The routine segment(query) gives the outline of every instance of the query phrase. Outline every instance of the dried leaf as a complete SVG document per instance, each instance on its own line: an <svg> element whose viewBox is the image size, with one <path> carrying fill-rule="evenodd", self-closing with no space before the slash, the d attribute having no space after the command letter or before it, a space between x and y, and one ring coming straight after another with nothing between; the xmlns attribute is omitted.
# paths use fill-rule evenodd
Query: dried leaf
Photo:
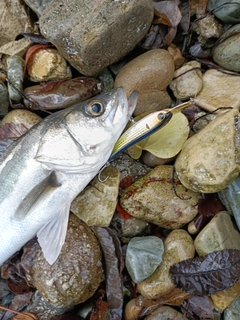
<svg viewBox="0 0 240 320"><path fill-rule="evenodd" d="M157 17L161 19L158 23L166 24L167 25L171 27L177 27L177 26L181 20L182 16L182 15L178 7L178 2L170 0L170 1L153 2L154 8L154 12Z"/></svg>
<svg viewBox="0 0 240 320"><path fill-rule="evenodd" d="M104 256L105 260L106 286L106 292L107 298L109 305L109 309L112 315L113 319L118 320L122 319L123 296L122 291L122 281L120 276L121 260L120 254L121 248L120 243L118 238L116 234L109 228L96 227L92 227L92 228L101 246Z"/></svg>
<svg viewBox="0 0 240 320"><path fill-rule="evenodd" d="M190 0L189 2L190 12L191 10L191 15L195 15L196 13L197 17L198 17L202 15L204 15L204 14L206 11L208 0Z"/></svg>
<svg viewBox="0 0 240 320"><path fill-rule="evenodd" d="M70 313L64 313L66 314L58 315L57 315L51 318L50 320L80 320L84 319L80 316Z"/></svg>
<svg viewBox="0 0 240 320"><path fill-rule="evenodd" d="M44 37L40 34L32 33L20 33L16 38L16 40L18 40L22 38L23 37L28 39L35 43L47 45L51 43Z"/></svg>
<svg viewBox="0 0 240 320"><path fill-rule="evenodd" d="M204 297L196 296L190 296L189 300L182 303L182 308L184 312L184 314L186 313L191 315L195 320L196 319L196 315L199 319L204 320L214 320L214 316L211 304L210 303L209 298L205 296Z"/></svg>
<svg viewBox="0 0 240 320"><path fill-rule="evenodd" d="M192 295L207 296L211 295L216 292L226 289L234 285L240 277L240 250L232 249L227 250L222 250L213 252L203 256L185 260L173 265L170 269L172 276L172 278L176 286L182 290L187 292Z"/></svg>
<svg viewBox="0 0 240 320"><path fill-rule="evenodd" d="M20 313L19 313L15 316L12 318L15 320L37 320L36 316L30 313L26 312L22 312Z"/></svg>

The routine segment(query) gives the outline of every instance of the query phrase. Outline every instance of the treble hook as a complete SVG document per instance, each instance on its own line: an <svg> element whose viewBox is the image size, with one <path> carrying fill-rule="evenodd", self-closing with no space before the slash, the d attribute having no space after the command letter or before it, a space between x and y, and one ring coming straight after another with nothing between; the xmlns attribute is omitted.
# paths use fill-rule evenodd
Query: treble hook
<svg viewBox="0 0 240 320"><path fill-rule="evenodd" d="M99 171L97 177L99 182L103 183L107 181L109 177L108 175L105 179L101 179L101 175L104 169L110 165L110 162L106 162L106 163Z"/></svg>

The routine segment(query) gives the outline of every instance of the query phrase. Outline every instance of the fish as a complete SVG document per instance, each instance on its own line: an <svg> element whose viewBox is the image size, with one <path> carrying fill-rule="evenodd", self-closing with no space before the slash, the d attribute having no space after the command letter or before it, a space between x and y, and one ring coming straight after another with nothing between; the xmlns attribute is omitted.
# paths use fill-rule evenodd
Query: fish
<svg viewBox="0 0 240 320"><path fill-rule="evenodd" d="M145 139L158 130L164 127L171 119L174 114L179 112L190 106L193 102L192 99L188 101L174 107L170 109L166 109L150 113L144 117L140 120L136 122L130 127L121 135L117 141L114 146L110 157L108 161L110 162L112 160L120 153L127 149L141 140Z"/></svg>
<svg viewBox="0 0 240 320"><path fill-rule="evenodd" d="M17 140L12 143L2 155L0 161L0 266L15 253L21 249L23 245L36 235L45 257L49 264L53 264L59 255L65 239L71 202L87 185L97 174L107 161L114 145L124 129L136 106L138 93L134 90L129 98L130 106L124 89L120 87L94 97L52 114L35 125Z"/></svg>

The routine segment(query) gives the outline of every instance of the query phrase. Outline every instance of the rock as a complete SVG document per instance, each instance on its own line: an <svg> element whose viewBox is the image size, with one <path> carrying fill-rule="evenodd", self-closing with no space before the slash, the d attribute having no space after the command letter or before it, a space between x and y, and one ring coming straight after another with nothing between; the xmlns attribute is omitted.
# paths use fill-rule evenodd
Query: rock
<svg viewBox="0 0 240 320"><path fill-rule="evenodd" d="M72 202L70 210L88 225L91 226L98 226L107 227L110 223L116 208L118 195L118 190L120 179L120 174L117 168L110 166L104 169L101 173L100 178L104 181L105 177L108 179L104 182L99 181L98 177L94 178L89 187L85 188Z"/></svg>
<svg viewBox="0 0 240 320"><path fill-rule="evenodd" d="M171 307L167 306L163 306L159 308L146 317L145 320L160 320L158 319L165 320L187 320L187 319L183 314L179 312L175 309Z"/></svg>
<svg viewBox="0 0 240 320"><path fill-rule="evenodd" d="M56 49L48 48L39 50L32 54L28 61L27 68L29 77L32 82L37 82L53 80L57 80L69 78L72 76L70 67L68 66L66 61L59 53Z"/></svg>
<svg viewBox="0 0 240 320"><path fill-rule="evenodd" d="M175 71L173 79L170 84L170 87L175 97L180 100L186 100L190 98L190 97L194 97L199 93L202 88L202 78L201 65L199 62L195 61L190 61L186 63L182 66L182 67Z"/></svg>
<svg viewBox="0 0 240 320"><path fill-rule="evenodd" d="M240 297L238 297L238 298L234 300L232 304L228 306L224 312L224 320L239 320L240 318Z"/></svg>
<svg viewBox="0 0 240 320"><path fill-rule="evenodd" d="M220 39L220 42L214 47L213 54L213 58L216 63L225 69L230 70L237 72L239 72L240 70L240 54L239 50L240 42L240 37L239 32L240 24L237 24L225 32ZM240 2L239 0L239 4L240 6ZM239 12L240 14L240 9Z"/></svg>
<svg viewBox="0 0 240 320"><path fill-rule="evenodd" d="M30 18L28 9L25 4L21 1L17 0L2 0L0 8L0 15L1 19L0 24L0 33L1 45L7 44L9 42L15 40L16 36L20 33L26 32L26 33L34 31L33 25Z"/></svg>
<svg viewBox="0 0 240 320"><path fill-rule="evenodd" d="M21 57L25 57L24 56L31 45L32 43L32 41L28 39L24 38L23 38L16 41L11 41L0 47L0 53L11 56L17 55Z"/></svg>
<svg viewBox="0 0 240 320"><path fill-rule="evenodd" d="M36 13L38 17L40 17L42 13L50 3L53 0L24 0L27 5Z"/></svg>
<svg viewBox="0 0 240 320"><path fill-rule="evenodd" d="M194 98L194 102L199 106L204 109L211 112L218 108L225 107L240 108L240 94L239 90L240 82L240 78L236 76L236 77L211 69L213 70L208 70L204 73L203 78L203 87L199 94Z"/></svg>
<svg viewBox="0 0 240 320"><path fill-rule="evenodd" d="M5 123L23 124L29 129L34 125L40 121L42 120L42 118L36 114L28 110L20 109L15 109L11 111L2 119L2 125L7 124Z"/></svg>
<svg viewBox="0 0 240 320"><path fill-rule="evenodd" d="M155 224L165 228L174 229L181 227L193 219L197 214L197 203L200 196L199 194L191 191L182 186L176 177L174 183L176 195L172 189L173 182L172 179L173 166L166 165L164 166L159 166L155 168L145 176L134 183L131 186L124 190L120 198L120 205L126 212L135 217Z"/></svg>
<svg viewBox="0 0 240 320"><path fill-rule="evenodd" d="M70 215L66 239L61 251L60 255L53 265L49 265L45 259L39 244L34 254L32 267L27 275L27 279L34 287L38 289L41 294L48 302L57 307L70 307L85 301L93 295L97 289L102 279L102 274L101 253L98 242L90 228L76 216Z"/></svg>
<svg viewBox="0 0 240 320"><path fill-rule="evenodd" d="M29 87L24 90L24 105L32 110L45 110L60 109L65 108L77 103L85 100L101 92L102 86L102 82L94 78L84 77L79 77L74 79L66 80L62 80L58 82L53 82Z"/></svg>
<svg viewBox="0 0 240 320"><path fill-rule="evenodd" d="M175 67L172 56L165 49L153 49L155 50L150 50L142 54L125 65L118 74L115 80L115 87L123 86L125 89L128 96L133 90L139 90L139 96L136 108L134 112L134 117L149 110L157 110L169 107L171 102L171 100L166 90L173 77Z"/></svg>
<svg viewBox="0 0 240 320"><path fill-rule="evenodd" d="M174 289L175 286L172 280L170 272L170 267L174 264L186 259L193 258L195 253L195 250L192 238L186 231L181 229L178 229L171 232L167 237L164 243L165 250L163 254L161 263L153 274L148 278L142 282L138 283L137 288L140 293L147 299L157 299L167 293Z"/></svg>
<svg viewBox="0 0 240 320"><path fill-rule="evenodd" d="M225 211L221 211L215 215L211 220L201 231L194 240L194 245L199 256L204 255L216 251L226 249L236 249L240 250L240 234L235 228L232 222L229 214Z"/></svg>
<svg viewBox="0 0 240 320"><path fill-rule="evenodd" d="M239 134L237 125L239 113L237 109L231 109L218 117L199 132L187 140L184 145L181 152L177 157L175 164L175 167L178 178L185 187L196 192L211 193L217 192L228 186L237 176L239 172L239 163L240 159L239 146Z"/></svg>
<svg viewBox="0 0 240 320"><path fill-rule="evenodd" d="M175 157L165 159L157 157L149 152L147 151L143 151L141 158L144 164L148 165L150 167L155 167L160 165L164 165L170 163L171 163L175 160L176 156L173 156Z"/></svg>
<svg viewBox="0 0 240 320"><path fill-rule="evenodd" d="M153 7L152 0L127 0L123 1L93 0L88 1L82 0L71 0L66 3L53 0L43 12L39 21L41 33L52 43L56 46L62 56L66 58L73 67L83 74L91 76L102 70L109 65L117 61L131 51L146 34L152 22L153 14Z"/></svg>
<svg viewBox="0 0 240 320"><path fill-rule="evenodd" d="M9 98L7 86L1 81L0 82L0 116L6 115L8 111L9 103Z"/></svg>
<svg viewBox="0 0 240 320"><path fill-rule="evenodd" d="M186 61L186 60L182 55L180 48L175 45L172 42L168 47L167 49L168 51L171 55L174 61L175 69L179 69Z"/></svg>
<svg viewBox="0 0 240 320"><path fill-rule="evenodd" d="M9 98L16 102L20 102L22 98L21 94L19 93L23 93L23 72L25 61L19 56L11 56L6 59L7 67L8 85ZM17 91L12 87L14 86L18 91Z"/></svg>
<svg viewBox="0 0 240 320"><path fill-rule="evenodd" d="M235 220L239 230L240 230L240 214L239 210L240 204L240 189L239 191L240 185L240 176L238 176L233 182L224 189L218 192L218 195L220 199L226 208L229 213L234 215Z"/></svg>
<svg viewBox="0 0 240 320"><path fill-rule="evenodd" d="M212 11L213 9L213 14L219 19L225 23L230 24L235 24L240 22L240 5L239 7L240 2L239 0L235 1L236 0L209 0L208 3L207 9L208 11Z"/></svg>
<svg viewBox="0 0 240 320"><path fill-rule="evenodd" d="M97 74L97 78L100 79L103 85L103 91L109 91L113 89L114 87L114 80L112 75L110 71L106 68L104 70Z"/></svg>
<svg viewBox="0 0 240 320"><path fill-rule="evenodd" d="M202 17L196 21L196 24L198 28L197 32L201 35L200 36L206 39L213 38L219 38L222 29L222 25L215 19L214 15L211 15L209 14L204 17Z"/></svg>
<svg viewBox="0 0 240 320"><path fill-rule="evenodd" d="M161 262L164 249L163 241L159 238L155 236L147 236L145 237L136 237L131 239L127 247L126 255L126 259L125 261L127 270L130 275L133 282L138 283L144 280L150 276L154 272Z"/></svg>

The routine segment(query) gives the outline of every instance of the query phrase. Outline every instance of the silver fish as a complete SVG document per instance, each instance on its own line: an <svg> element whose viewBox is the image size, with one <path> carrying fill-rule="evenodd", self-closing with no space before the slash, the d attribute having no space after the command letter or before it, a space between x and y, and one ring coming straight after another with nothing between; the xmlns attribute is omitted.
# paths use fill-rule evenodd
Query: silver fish
<svg viewBox="0 0 240 320"><path fill-rule="evenodd" d="M135 108L137 100L137 92L132 93L128 101L124 88L119 88L104 93L91 99L55 113L49 116L33 127L6 150L0 162L0 265L23 246L27 242L36 235L41 246L46 259L51 265L57 259L65 239L70 205L72 201L85 187L107 161L110 155L114 145L121 134Z"/></svg>

